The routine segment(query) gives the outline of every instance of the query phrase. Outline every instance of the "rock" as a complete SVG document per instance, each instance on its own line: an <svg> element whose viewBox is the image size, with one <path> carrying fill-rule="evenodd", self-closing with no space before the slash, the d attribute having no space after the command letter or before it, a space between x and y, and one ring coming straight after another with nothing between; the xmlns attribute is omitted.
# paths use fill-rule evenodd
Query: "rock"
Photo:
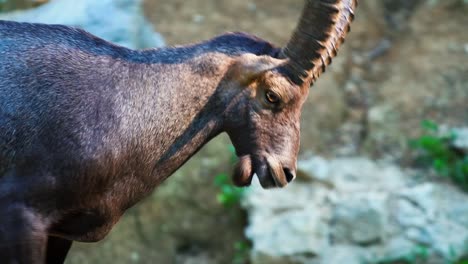
<svg viewBox="0 0 468 264"><path fill-rule="evenodd" d="M297 177L302 180L311 181L316 181L322 183L331 187L333 187L330 178L329 179L330 174L329 172L330 168L327 161L323 158L314 156L306 161L302 160L298 161Z"/></svg>
<svg viewBox="0 0 468 264"><path fill-rule="evenodd" d="M78 1L70 0L55 0L33 9L0 14L0 19L7 20L53 24L61 24L83 28L91 33L114 43L131 48L141 48L160 47L164 45L164 40L158 33L154 32L153 28L145 19L141 9L141 0L82 0Z"/></svg>
<svg viewBox="0 0 468 264"><path fill-rule="evenodd" d="M467 222L468 204L459 202L467 200L467 195L461 192L453 186L445 184L424 183L417 186L411 187L398 193L402 197L407 199L406 209L400 210L397 214L403 227L408 227L405 232L407 238L419 244L425 245L432 248L434 252L444 259L456 259L468 253L468 228Z"/></svg>
<svg viewBox="0 0 468 264"><path fill-rule="evenodd" d="M432 237L425 228L410 228L406 230L405 234L406 238L418 244L427 246L432 244L434 241Z"/></svg>
<svg viewBox="0 0 468 264"><path fill-rule="evenodd" d="M368 245L378 243L384 239L384 235L387 216L385 214L385 198L377 194L373 194L360 198L346 198L343 200L338 202L333 211L331 224L332 236L334 242L341 243L349 242L361 245Z"/></svg>
<svg viewBox="0 0 468 264"><path fill-rule="evenodd" d="M454 132L456 136L454 141L453 144L456 148L460 149L466 154L464 155L468 155L468 127L461 127L459 128L454 128L453 131Z"/></svg>
<svg viewBox="0 0 468 264"><path fill-rule="evenodd" d="M405 228L420 227L425 225L429 222L423 209L417 206L412 202L406 199L396 199L396 205L394 211L395 219L399 225Z"/></svg>
<svg viewBox="0 0 468 264"><path fill-rule="evenodd" d="M321 218L327 214L317 205L324 202L325 198L322 194L310 190L305 186L297 184L293 184L289 187L293 192L281 192L281 190L262 190L259 185L258 180L254 180L252 188L246 198L243 202L243 206L249 210L249 226L246 230L246 236L251 240L255 241L253 245L252 263L277 263L272 261L275 259L280 263L301 263L300 259L306 257L312 259L328 247L328 228L325 221ZM311 203L314 199L317 203Z"/></svg>
<svg viewBox="0 0 468 264"><path fill-rule="evenodd" d="M462 226L468 226L468 205L459 202L466 198L465 197L461 195L455 195L459 193L458 192L454 192L456 193L449 196L450 197L456 198L451 200L440 206L445 208L444 209L445 217Z"/></svg>
<svg viewBox="0 0 468 264"><path fill-rule="evenodd" d="M325 202L326 198L326 191L321 188L315 188L311 189L309 185L300 184L299 182L294 182L287 187L292 191L285 191L282 189L276 189L266 190L262 189L256 177L253 177L252 186L248 189L248 194L242 202L242 206L247 209L265 209L262 213L271 212L271 213L280 212L296 208L301 209L305 206L313 205L306 202L310 201L314 201L320 204ZM274 212L272 212L273 208Z"/></svg>
<svg viewBox="0 0 468 264"><path fill-rule="evenodd" d="M465 226L461 226L447 219L443 219L432 224L427 227L427 231L433 242L432 247L435 253L447 260L456 260L462 257L467 255L468 245L468 231Z"/></svg>
<svg viewBox="0 0 468 264"><path fill-rule="evenodd" d="M417 258L424 263L442 263L455 260L468 254L468 204L464 202L468 200L468 195L448 183L422 182L414 171L404 170L390 163L378 162L365 158L338 158L330 160L313 156L298 163L302 176L287 188L278 190L261 190L257 185L249 191L243 204L248 212L249 225L245 233L253 242L252 263L310 263L324 264L333 263L405 263L409 260ZM325 182L329 184L316 184Z"/></svg>
<svg viewBox="0 0 468 264"><path fill-rule="evenodd" d="M440 197L440 192L438 192L437 188L438 187L431 183L423 183L423 184L413 187L402 190L399 195L405 198L415 206L421 209L424 213L424 214L432 219L435 217L435 208L437 208L436 202L438 201L436 197Z"/></svg>
<svg viewBox="0 0 468 264"><path fill-rule="evenodd" d="M325 264L326 263L334 264L333 263L339 264L343 263L350 264L361 264L364 262L366 253L362 248L350 246L337 246L328 249L324 252L320 262Z"/></svg>
<svg viewBox="0 0 468 264"><path fill-rule="evenodd" d="M369 181L374 183L372 188L376 190L383 189L391 189L403 187L405 181L404 176L396 166L382 166L365 158L340 158L328 161L321 157L312 157L306 160L302 160L298 162L298 175L307 180L322 182L329 186L337 189L343 192L358 191L358 189L364 187L364 183Z"/></svg>
<svg viewBox="0 0 468 264"><path fill-rule="evenodd" d="M415 253L418 254L422 251L426 250L426 248L415 245L414 243L402 237L397 237L388 240L385 247L382 247L375 250L374 255L368 259L365 263L370 263L374 264L381 263L414 263L408 260L414 257Z"/></svg>
<svg viewBox="0 0 468 264"><path fill-rule="evenodd" d="M274 217L266 218L258 218L252 222L251 227L246 230L247 237L255 241L253 248L253 263L266 263L262 260L267 256L273 256L281 258L284 260L290 259L290 261L294 261L294 256L308 256L313 257L321 254L328 246L328 229L324 222L320 221L320 215L312 211L306 211L297 211L285 212Z"/></svg>
<svg viewBox="0 0 468 264"><path fill-rule="evenodd" d="M320 221L320 217L316 212L300 210L302 211L295 211L285 212L268 219L264 218L257 218L251 223L257 228L249 228L246 233L249 238L255 238L257 242L254 246L254 250L259 252L266 253L273 252L280 256L284 256L298 254L318 255L327 245L327 238L328 232L327 227L324 223ZM269 230L275 230L270 233Z"/></svg>
<svg viewBox="0 0 468 264"><path fill-rule="evenodd" d="M376 191L397 189L403 187L407 179L402 171L396 166L387 164L383 165L365 158L355 157L357 158L340 158L329 161L329 174L333 184L340 193L367 191L371 189ZM369 182L373 182L371 186L367 186Z"/></svg>

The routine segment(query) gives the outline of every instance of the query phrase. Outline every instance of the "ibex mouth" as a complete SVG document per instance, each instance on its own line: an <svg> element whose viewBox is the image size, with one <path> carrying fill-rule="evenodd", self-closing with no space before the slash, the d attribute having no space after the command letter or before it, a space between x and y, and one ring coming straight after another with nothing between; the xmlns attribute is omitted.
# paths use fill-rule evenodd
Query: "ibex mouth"
<svg viewBox="0 0 468 264"><path fill-rule="evenodd" d="M283 168L279 162L271 156L268 155L264 160L252 160L252 157L250 155L246 155L239 158L239 161L236 166L234 171L233 180L236 186L242 187L250 185L253 177L254 173L256 174L262 187L266 189L277 187L285 187L288 183L294 179L294 174L289 169Z"/></svg>

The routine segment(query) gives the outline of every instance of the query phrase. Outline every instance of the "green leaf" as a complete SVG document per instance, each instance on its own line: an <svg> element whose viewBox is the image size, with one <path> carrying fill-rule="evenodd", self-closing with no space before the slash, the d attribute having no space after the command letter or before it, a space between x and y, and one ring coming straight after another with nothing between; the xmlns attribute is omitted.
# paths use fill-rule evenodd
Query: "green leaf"
<svg viewBox="0 0 468 264"><path fill-rule="evenodd" d="M216 197L219 204L223 204L227 201L226 200L224 195L220 193L221 194L217 194Z"/></svg>
<svg viewBox="0 0 468 264"><path fill-rule="evenodd" d="M425 130L431 132L436 132L440 129L439 128L438 124L431 120L423 120L421 123L421 127Z"/></svg>
<svg viewBox="0 0 468 264"><path fill-rule="evenodd" d="M420 246L417 251L419 256L423 258L427 258L429 255L429 248L425 246Z"/></svg>
<svg viewBox="0 0 468 264"><path fill-rule="evenodd" d="M433 166L436 171L444 176L448 176L447 173L449 169L448 170L448 165L446 161L441 159L435 159L433 162Z"/></svg>
<svg viewBox="0 0 468 264"><path fill-rule="evenodd" d="M421 164L426 164L433 167L436 172L442 176L450 177L453 181L466 191L468 191L468 155L461 155L454 150L452 146L454 140L457 136L453 129L443 134L439 134L440 130L438 124L430 120L423 120L421 124L424 131L424 134L417 138L408 141L410 147L416 150L418 150L416 160Z"/></svg>
<svg viewBox="0 0 468 264"><path fill-rule="evenodd" d="M220 187L228 183L229 182L229 178L226 174L222 173L220 174L219 174L215 177L214 181L215 185Z"/></svg>

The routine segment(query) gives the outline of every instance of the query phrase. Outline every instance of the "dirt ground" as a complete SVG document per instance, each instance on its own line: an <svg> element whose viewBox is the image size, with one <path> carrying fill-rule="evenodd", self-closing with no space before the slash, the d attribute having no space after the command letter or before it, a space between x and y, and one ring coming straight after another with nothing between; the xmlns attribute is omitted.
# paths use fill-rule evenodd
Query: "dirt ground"
<svg viewBox="0 0 468 264"><path fill-rule="evenodd" d="M301 12L303 2L300 0L284 0L278 1L262 0L146 0L144 4L145 15L154 23L156 30L162 33L169 45L182 44L204 40L227 31L242 31L254 34L258 36L271 41L276 44L281 45L285 43L289 37Z"/></svg>

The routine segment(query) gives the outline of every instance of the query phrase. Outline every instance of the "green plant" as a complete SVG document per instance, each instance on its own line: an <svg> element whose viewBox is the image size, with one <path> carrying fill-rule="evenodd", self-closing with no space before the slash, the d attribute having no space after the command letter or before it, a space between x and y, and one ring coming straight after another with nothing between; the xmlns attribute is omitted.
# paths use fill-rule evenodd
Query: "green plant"
<svg viewBox="0 0 468 264"><path fill-rule="evenodd" d="M396 263L407 264L412 264L425 263L428 259L430 255L430 253L429 248L425 246L419 245L420 246L416 246L409 251L407 255L402 256L395 258L387 258L381 259L375 262L371 262L371 263L382 264L392 264Z"/></svg>
<svg viewBox="0 0 468 264"><path fill-rule="evenodd" d="M446 264L468 264L468 259L467 261L466 256L460 258L460 257L456 250L453 246L450 246L449 249L449 255L447 260L446 258ZM466 248L463 250L461 251L465 252Z"/></svg>
<svg viewBox="0 0 468 264"><path fill-rule="evenodd" d="M226 173L221 173L217 175L216 174L214 182L219 189L219 191L216 198L219 203L228 208L240 203L240 201L246 189L237 187L232 185L230 179ZM231 163L233 164L237 161L237 157L235 153L235 148L231 144L228 148L231 157L230 158Z"/></svg>
<svg viewBox="0 0 468 264"><path fill-rule="evenodd" d="M415 263L424 262L428 259L430 254L429 250L430 249L425 246L417 246L412 250L410 254L407 258L408 263Z"/></svg>
<svg viewBox="0 0 468 264"><path fill-rule="evenodd" d="M226 208L233 208L240 203L241 199L245 192L245 188L233 186L227 174L225 173L221 173L216 175L214 181L215 185L220 189L216 196L217 201L221 204ZM232 264L244 264L249 263L249 258L251 249L251 245L249 241L245 239L241 240L233 242L234 256L233 254ZM228 149L230 153L230 160L231 164L235 164L238 159L236 155L234 146L230 145ZM232 211L230 212L235 212L236 210Z"/></svg>
<svg viewBox="0 0 468 264"><path fill-rule="evenodd" d="M249 242L245 241L239 241L235 243L234 244L234 251L235 249L234 257L232 263L233 264L244 264L249 262L249 257L251 249L251 246Z"/></svg>
<svg viewBox="0 0 468 264"><path fill-rule="evenodd" d="M457 135L452 131L445 132L440 129L439 125L432 121L426 120L421 123L424 133L418 138L410 141L410 146L415 149L419 150L419 160L425 164L430 165L440 175L450 178L463 189L468 191L468 155L462 153L453 147L453 142Z"/></svg>
<svg viewBox="0 0 468 264"><path fill-rule="evenodd" d="M224 206L228 208L240 203L240 201L243 195L245 190L241 188L234 186L230 183L229 177L226 174L223 173L219 174L215 177L215 185L219 187L219 191L216 197L218 202Z"/></svg>

